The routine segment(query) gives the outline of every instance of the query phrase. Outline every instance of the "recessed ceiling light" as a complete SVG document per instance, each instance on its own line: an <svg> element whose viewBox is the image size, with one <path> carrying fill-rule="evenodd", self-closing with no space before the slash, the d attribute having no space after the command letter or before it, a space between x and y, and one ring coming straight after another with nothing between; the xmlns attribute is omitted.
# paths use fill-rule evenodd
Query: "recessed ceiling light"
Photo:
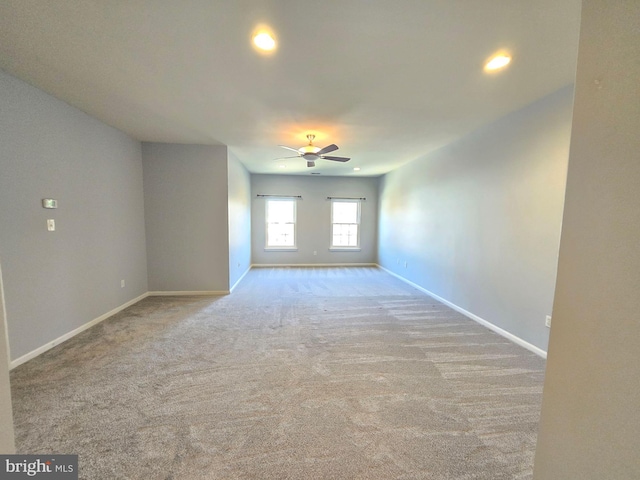
<svg viewBox="0 0 640 480"><path fill-rule="evenodd" d="M282 164L278 166L280 167L278 168L281 168L282 169L286 167L286 166Z"/></svg>
<svg viewBox="0 0 640 480"><path fill-rule="evenodd" d="M499 53L491 57L486 63L484 67L485 71L492 71L500 69L504 67L509 64L511 60L511 56L506 53Z"/></svg>
<svg viewBox="0 0 640 480"><path fill-rule="evenodd" d="M276 49L276 41L273 35L268 31L263 29L256 32L253 37L253 43L255 47L262 51L266 52L270 52Z"/></svg>
<svg viewBox="0 0 640 480"><path fill-rule="evenodd" d="M354 167L353 170L356 171L360 171L360 167Z"/></svg>
<svg viewBox="0 0 640 480"><path fill-rule="evenodd" d="M312 172L309 174L314 175L319 175L322 173L318 172Z"/></svg>

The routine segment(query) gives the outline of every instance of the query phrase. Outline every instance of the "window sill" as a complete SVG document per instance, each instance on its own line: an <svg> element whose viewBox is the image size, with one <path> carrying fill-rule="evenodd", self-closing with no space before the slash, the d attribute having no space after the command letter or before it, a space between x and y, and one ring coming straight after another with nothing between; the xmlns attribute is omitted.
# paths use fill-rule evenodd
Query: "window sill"
<svg viewBox="0 0 640 480"><path fill-rule="evenodd" d="M265 246L264 251L298 251L297 247L266 247Z"/></svg>
<svg viewBox="0 0 640 480"><path fill-rule="evenodd" d="M362 250L361 249L360 247L333 247L329 248L329 251L354 251L358 252Z"/></svg>

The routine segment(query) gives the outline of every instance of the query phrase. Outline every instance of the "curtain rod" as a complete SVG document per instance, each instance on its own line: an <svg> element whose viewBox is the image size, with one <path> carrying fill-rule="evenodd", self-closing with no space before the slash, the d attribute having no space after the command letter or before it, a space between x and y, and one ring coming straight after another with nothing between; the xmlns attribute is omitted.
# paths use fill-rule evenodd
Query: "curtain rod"
<svg viewBox="0 0 640 480"><path fill-rule="evenodd" d="M366 198L364 197L327 197L327 199L331 200L331 199L350 200L366 200Z"/></svg>
<svg viewBox="0 0 640 480"><path fill-rule="evenodd" d="M295 196L289 195L272 195L260 194L255 195L258 197L268 197L287 198L301 198L303 197L299 195Z"/></svg>

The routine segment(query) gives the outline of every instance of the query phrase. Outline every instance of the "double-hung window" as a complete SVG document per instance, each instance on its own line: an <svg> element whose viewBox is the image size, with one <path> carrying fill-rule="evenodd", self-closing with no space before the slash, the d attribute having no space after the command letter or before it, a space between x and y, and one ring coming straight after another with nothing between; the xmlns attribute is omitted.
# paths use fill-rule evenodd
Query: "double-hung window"
<svg viewBox="0 0 640 480"><path fill-rule="evenodd" d="M360 200L332 199L331 208L331 249L358 249L360 246L359 240L360 234Z"/></svg>
<svg viewBox="0 0 640 480"><path fill-rule="evenodd" d="M296 203L295 199L287 198L267 199L266 206L266 248L283 249L296 249Z"/></svg>

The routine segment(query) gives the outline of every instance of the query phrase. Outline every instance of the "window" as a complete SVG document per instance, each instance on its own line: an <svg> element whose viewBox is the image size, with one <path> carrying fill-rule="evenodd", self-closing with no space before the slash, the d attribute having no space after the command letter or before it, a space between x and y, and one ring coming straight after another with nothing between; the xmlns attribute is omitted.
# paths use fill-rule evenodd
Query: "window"
<svg viewBox="0 0 640 480"><path fill-rule="evenodd" d="M332 199L332 214L331 249L354 249L359 248L360 200L348 200Z"/></svg>
<svg viewBox="0 0 640 480"><path fill-rule="evenodd" d="M293 199L280 198L282 199L269 199L266 203L266 248L295 248L296 244L295 238L296 222L296 201Z"/></svg>

